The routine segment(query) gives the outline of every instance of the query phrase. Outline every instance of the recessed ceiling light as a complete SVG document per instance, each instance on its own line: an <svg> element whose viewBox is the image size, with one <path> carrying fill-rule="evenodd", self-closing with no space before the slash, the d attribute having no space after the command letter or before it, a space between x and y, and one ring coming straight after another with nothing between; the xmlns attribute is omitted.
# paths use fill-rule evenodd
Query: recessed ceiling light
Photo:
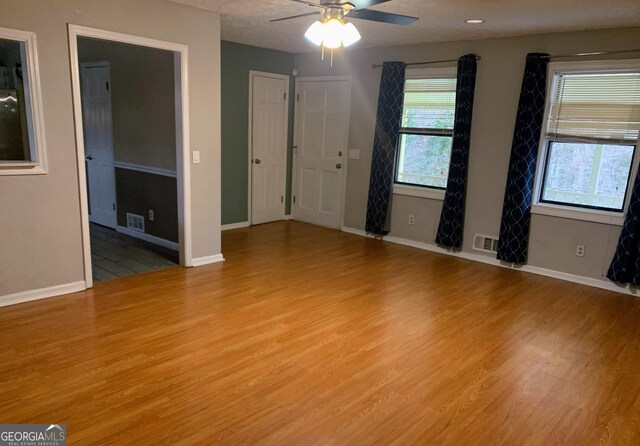
<svg viewBox="0 0 640 446"><path fill-rule="evenodd" d="M481 19L469 19L465 20L465 23L470 24L481 24L485 22L485 20Z"/></svg>

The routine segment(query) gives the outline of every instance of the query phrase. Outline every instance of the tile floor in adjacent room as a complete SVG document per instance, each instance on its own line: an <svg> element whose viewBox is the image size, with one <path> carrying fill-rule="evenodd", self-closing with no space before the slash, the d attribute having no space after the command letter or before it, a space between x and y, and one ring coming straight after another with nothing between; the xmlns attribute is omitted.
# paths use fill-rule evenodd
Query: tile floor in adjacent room
<svg viewBox="0 0 640 446"><path fill-rule="evenodd" d="M124 234L119 233L112 229L91 223L90 232L93 278L95 282L113 279L177 266L179 262L179 256L178 252L137 239Z"/></svg>

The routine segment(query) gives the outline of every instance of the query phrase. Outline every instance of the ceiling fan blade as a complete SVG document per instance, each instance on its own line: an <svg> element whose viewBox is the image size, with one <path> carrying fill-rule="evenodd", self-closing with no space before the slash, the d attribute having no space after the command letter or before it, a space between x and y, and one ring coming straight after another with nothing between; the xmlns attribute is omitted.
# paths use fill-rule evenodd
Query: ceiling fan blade
<svg viewBox="0 0 640 446"><path fill-rule="evenodd" d="M302 14L281 18L270 20L270 22L276 22L288 20L303 17L316 15L320 15L322 13L319 11L315 11L313 12Z"/></svg>
<svg viewBox="0 0 640 446"><path fill-rule="evenodd" d="M408 25L419 19L416 17L407 16L366 9L356 10L349 13L347 17L350 19L353 18L399 25Z"/></svg>
<svg viewBox="0 0 640 446"><path fill-rule="evenodd" d="M344 4L348 3L354 6L354 10L359 10L390 1L391 0L340 0L335 3Z"/></svg>

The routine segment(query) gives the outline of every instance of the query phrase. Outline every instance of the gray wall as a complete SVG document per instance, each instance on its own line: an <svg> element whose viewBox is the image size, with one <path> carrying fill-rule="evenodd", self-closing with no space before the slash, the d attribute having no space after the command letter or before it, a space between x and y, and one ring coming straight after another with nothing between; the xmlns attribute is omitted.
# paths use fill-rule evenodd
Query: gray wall
<svg viewBox="0 0 640 446"><path fill-rule="evenodd" d="M175 101L174 96L174 56L173 52L95 39L79 38L78 43L79 62L109 62L111 82L111 101L113 120L114 144L114 158L118 161L172 170L176 169Z"/></svg>
<svg viewBox="0 0 640 446"><path fill-rule="evenodd" d="M514 124L526 52L540 51L552 54L640 48L640 28L567 33L372 49L354 49L335 59L333 68L321 61L319 52L295 56L300 75L326 75L349 74L353 77L349 148L361 150L360 160L349 160L345 213L345 226L364 229L377 98L381 69L371 69L371 64L389 60L416 61L451 59L473 51L483 57L478 66L470 155L470 163L463 251L471 252L473 233L498 235ZM545 216L533 215L528 264L589 277L602 278L614 251L621 228L614 226ZM422 242L433 243L441 208L441 201L395 195L393 204L391 235ZM585 256L581 258L575 256L576 244L585 244ZM416 215L415 226L408 225L408 214Z"/></svg>
<svg viewBox="0 0 640 446"><path fill-rule="evenodd" d="M248 118L249 96L249 71L254 70L289 75L294 65L294 58L293 54L222 41L221 45L222 59L222 155L222 223L227 224L247 221L248 199ZM295 86L292 78L290 79L289 126L287 163L286 204L286 214L290 213L292 139L293 135L293 93Z"/></svg>
<svg viewBox="0 0 640 446"><path fill-rule="evenodd" d="M178 243L177 187L175 178L126 169L115 168L117 211L117 223L121 226L127 226L126 216L127 212L143 216L145 220L145 233L174 242ZM154 211L154 221L150 221L148 217L150 208Z"/></svg>
<svg viewBox="0 0 640 446"><path fill-rule="evenodd" d="M176 164L175 100L174 93L174 53L167 51L97 39L79 38L78 43L79 62L109 62L111 101L114 141L114 158L116 162L123 162L175 171ZM130 170L116 168L117 224L126 227L126 213L142 215L145 219L145 233L178 243L177 183L175 178ZM155 215L154 222L148 220L149 210L153 210Z"/></svg>
<svg viewBox="0 0 640 446"><path fill-rule="evenodd" d="M0 176L0 273L0 295L60 285L84 280L79 193L72 101L68 33L68 23L185 44L189 46L189 100L191 149L201 150L201 164L191 165L191 185L193 257L204 257L220 253L220 36L219 15L162 0L114 0L106 2L99 0L0 0L0 26L36 32L42 89L45 131L49 171L46 175Z"/></svg>

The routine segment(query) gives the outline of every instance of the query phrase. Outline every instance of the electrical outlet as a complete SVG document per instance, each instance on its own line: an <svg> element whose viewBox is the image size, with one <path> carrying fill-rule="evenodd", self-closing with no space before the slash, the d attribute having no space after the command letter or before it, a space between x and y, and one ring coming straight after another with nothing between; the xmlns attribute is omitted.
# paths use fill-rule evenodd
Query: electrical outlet
<svg viewBox="0 0 640 446"><path fill-rule="evenodd" d="M153 222L155 218L155 214L153 209L152 211L151 208L148 212L149 216L149 221Z"/></svg>
<svg viewBox="0 0 640 446"><path fill-rule="evenodd" d="M415 219L414 215L409 215L409 225L413 225L415 223Z"/></svg>
<svg viewBox="0 0 640 446"><path fill-rule="evenodd" d="M576 252L576 256L581 257L583 257L585 252L585 246L583 245L577 245Z"/></svg>

